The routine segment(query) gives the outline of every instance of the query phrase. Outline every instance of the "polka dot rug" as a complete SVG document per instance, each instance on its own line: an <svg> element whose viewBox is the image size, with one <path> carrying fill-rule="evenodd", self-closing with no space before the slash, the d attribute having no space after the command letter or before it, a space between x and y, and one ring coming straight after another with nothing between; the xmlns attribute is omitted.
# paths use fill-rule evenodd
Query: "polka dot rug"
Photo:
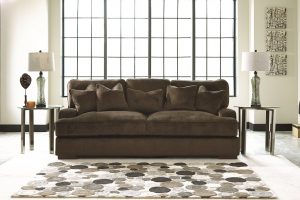
<svg viewBox="0 0 300 200"><path fill-rule="evenodd" d="M76 163L68 161L50 163L45 169L36 174L35 178L17 192L11 196L17 198L80 198L84 197L91 198L175 198L185 198L238 199L242 198L249 199L272 199L276 198L272 192L253 171L244 162L197 162L193 163L175 162L171 163L157 162L113 162L109 163L99 162L86 162Z"/></svg>

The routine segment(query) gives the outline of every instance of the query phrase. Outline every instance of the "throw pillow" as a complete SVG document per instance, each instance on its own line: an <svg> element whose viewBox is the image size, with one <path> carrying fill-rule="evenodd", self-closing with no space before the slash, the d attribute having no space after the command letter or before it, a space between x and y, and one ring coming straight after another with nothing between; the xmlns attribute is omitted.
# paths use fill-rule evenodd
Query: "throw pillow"
<svg viewBox="0 0 300 200"><path fill-rule="evenodd" d="M85 112L96 111L96 99L97 99L95 91L81 90L71 89L70 92L71 97L75 105L75 107L79 115L80 114L85 113Z"/></svg>
<svg viewBox="0 0 300 200"><path fill-rule="evenodd" d="M195 110L194 103L195 105L195 98L197 91L197 87L198 86L194 85L183 87L178 87L169 85L167 88L166 95L166 100L165 109L170 110Z"/></svg>
<svg viewBox="0 0 300 200"><path fill-rule="evenodd" d="M86 90L92 91L96 91L96 84L89 84L86 88Z"/></svg>
<svg viewBox="0 0 300 200"><path fill-rule="evenodd" d="M217 115L221 107L221 105L223 101L226 96L226 94L224 90L216 91L209 91L204 87L206 86L200 86L198 90L198 91L196 99L196 109L199 110L211 113Z"/></svg>
<svg viewBox="0 0 300 200"><path fill-rule="evenodd" d="M151 113L156 112L162 110L163 104L163 90L161 89L145 92L140 90L136 90L128 88L127 91L127 100L130 110L137 111L144 113Z"/></svg>
<svg viewBox="0 0 300 200"><path fill-rule="evenodd" d="M96 91L97 97L97 111L102 111L121 110L128 110L128 106L125 97L123 87L121 83L118 83L111 89L101 84L97 84L96 87L97 87Z"/></svg>

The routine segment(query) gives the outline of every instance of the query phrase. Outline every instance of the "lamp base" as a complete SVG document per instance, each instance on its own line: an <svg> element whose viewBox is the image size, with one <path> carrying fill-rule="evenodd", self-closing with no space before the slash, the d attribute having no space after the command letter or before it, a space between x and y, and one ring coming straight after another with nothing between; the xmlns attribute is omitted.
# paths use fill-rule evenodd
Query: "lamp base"
<svg viewBox="0 0 300 200"><path fill-rule="evenodd" d="M256 108L261 108L261 105L257 105L253 104L255 105L251 105L251 107Z"/></svg>
<svg viewBox="0 0 300 200"><path fill-rule="evenodd" d="M46 107L46 103L44 90L45 84L45 77L44 79L42 71L40 71L39 76L37 79L37 103L36 107L38 108L42 108Z"/></svg>
<svg viewBox="0 0 300 200"><path fill-rule="evenodd" d="M251 107L261 107L260 98L259 86L260 84L260 77L258 77L257 73L255 70L254 75L251 80L252 90Z"/></svg>
<svg viewBox="0 0 300 200"><path fill-rule="evenodd" d="M39 108L45 108L47 106L44 104L37 104L36 107Z"/></svg>

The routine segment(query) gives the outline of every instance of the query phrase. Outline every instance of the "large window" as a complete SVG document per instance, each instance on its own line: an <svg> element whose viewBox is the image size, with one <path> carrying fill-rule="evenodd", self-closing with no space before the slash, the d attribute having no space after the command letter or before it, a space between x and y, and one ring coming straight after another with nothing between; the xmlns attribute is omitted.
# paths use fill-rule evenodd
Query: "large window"
<svg viewBox="0 0 300 200"><path fill-rule="evenodd" d="M67 82L72 79L92 79L145 78L162 78L182 80L213 80L221 78L227 80L230 86L230 95L235 96L235 0L63 0L63 96L67 95Z"/></svg>

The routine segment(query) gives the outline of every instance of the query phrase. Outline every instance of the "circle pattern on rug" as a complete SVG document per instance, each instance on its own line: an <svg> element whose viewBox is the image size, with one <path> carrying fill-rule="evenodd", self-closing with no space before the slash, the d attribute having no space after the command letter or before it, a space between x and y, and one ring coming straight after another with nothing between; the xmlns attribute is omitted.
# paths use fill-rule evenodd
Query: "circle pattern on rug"
<svg viewBox="0 0 300 200"><path fill-rule="evenodd" d="M34 179L20 189L13 197L38 197L42 198L46 197L97 198L199 198L226 198L230 199L247 198L251 199L270 198L275 197L270 190L254 172L244 162L220 162L194 163L176 162L172 163L156 162L130 162L126 163L118 162L83 162L65 161L63 162L55 162L48 164L47 168L37 173Z"/></svg>

